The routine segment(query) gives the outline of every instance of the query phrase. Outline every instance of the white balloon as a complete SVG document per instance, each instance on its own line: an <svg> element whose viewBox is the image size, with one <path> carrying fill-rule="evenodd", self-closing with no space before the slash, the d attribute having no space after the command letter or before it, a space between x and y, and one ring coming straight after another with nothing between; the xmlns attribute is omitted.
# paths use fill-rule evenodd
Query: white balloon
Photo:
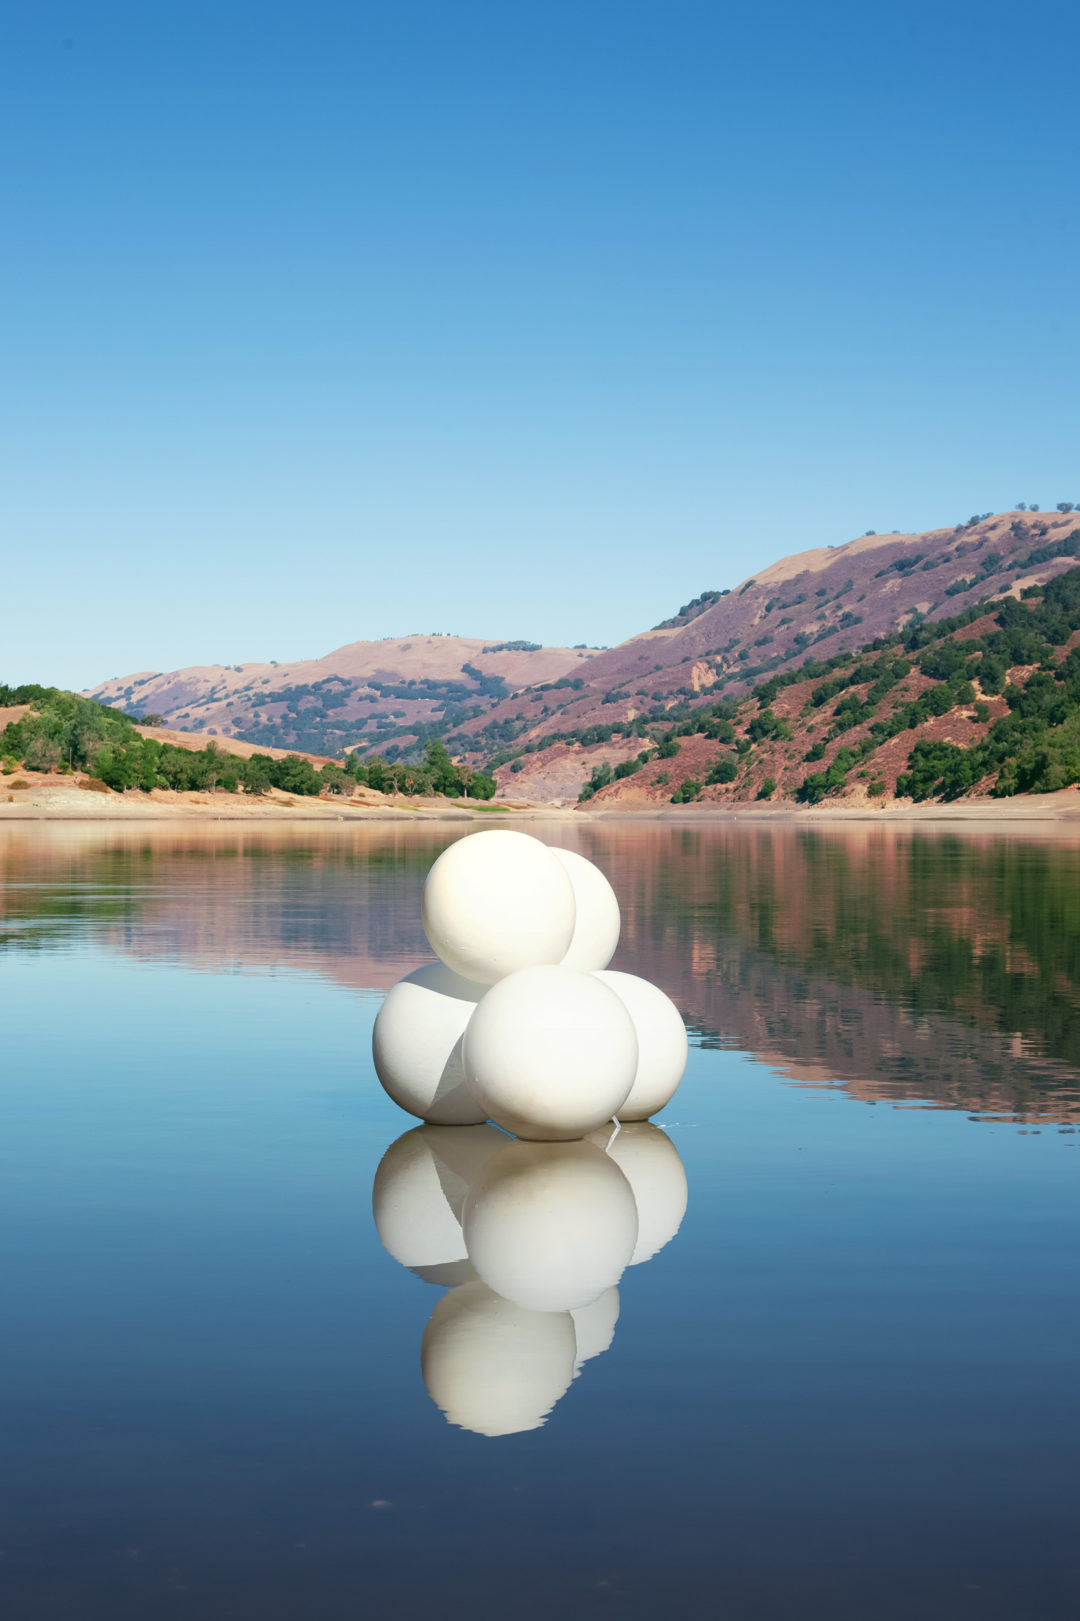
<svg viewBox="0 0 1080 1621"><path fill-rule="evenodd" d="M440 962L424 966L399 981L386 996L374 1023L372 1042L375 1071L388 1094L402 1109L434 1124L451 1125L477 1124L486 1121L487 1113L464 1074L460 1041L486 986L467 981Z"/></svg>
<svg viewBox="0 0 1080 1621"><path fill-rule="evenodd" d="M563 966L582 971L600 970L606 968L618 946L621 923L619 905L611 884L596 865L576 852L558 847L551 847L551 852L565 868L574 890L576 917L574 932L570 946L562 961Z"/></svg>
<svg viewBox="0 0 1080 1621"><path fill-rule="evenodd" d="M614 1161L589 1142L556 1143L510 1142L486 1163L467 1195L463 1225L468 1257L481 1279L502 1296L532 1311L569 1311L589 1304L617 1282L633 1253L638 1229L636 1204L629 1183Z"/></svg>
<svg viewBox="0 0 1080 1621"><path fill-rule="evenodd" d="M639 976L604 969L592 975L620 998L633 1021L638 1043L638 1060L632 1088L617 1113L622 1121L644 1120L665 1106L674 1094L684 1074L688 1055L688 1039L682 1018L674 1004L659 988Z"/></svg>
<svg viewBox="0 0 1080 1621"><path fill-rule="evenodd" d="M576 1341L575 1377L579 1373L585 1362L607 1351L611 1345L619 1315L620 1303L618 1287L612 1286L589 1305L574 1309L571 1314L574 1321Z"/></svg>
<svg viewBox="0 0 1080 1621"><path fill-rule="evenodd" d="M561 962L571 944L575 922L574 890L565 869L545 844L529 835L509 830L492 829L464 837L448 847L433 864L425 883L422 901L422 925L433 950L456 974L491 985L507 974L540 964Z"/></svg>
<svg viewBox="0 0 1080 1621"><path fill-rule="evenodd" d="M451 1290L437 1303L423 1335L420 1370L429 1393L451 1424L489 1437L537 1429L570 1385L574 1374L575 1342L574 1324L569 1312L536 1312L522 1309L475 1281Z"/></svg>
<svg viewBox="0 0 1080 1621"><path fill-rule="evenodd" d="M636 1265L647 1260L669 1243L679 1229L687 1207L688 1191L686 1173L677 1149L665 1131L645 1120L624 1125L609 1146L610 1133L603 1131L592 1134L589 1140L605 1150L624 1173L633 1191L637 1208L639 1228L637 1242L629 1265Z"/></svg>
<svg viewBox="0 0 1080 1621"><path fill-rule="evenodd" d="M427 1125L409 1130L388 1147L376 1172L372 1194L373 1214L380 1239L390 1255L426 1281L448 1286L476 1276L469 1262L461 1226L461 1215L468 1188L491 1155L507 1144L505 1135L487 1124L468 1127L443 1127Z"/></svg>
<svg viewBox="0 0 1080 1621"><path fill-rule="evenodd" d="M466 1030L463 1046L465 1072L489 1117L507 1130L530 1140L559 1141L580 1138L613 1116L630 1093L638 1061L637 1039L632 1018L618 995L595 976L556 965L524 969L503 979L483 997Z"/></svg>

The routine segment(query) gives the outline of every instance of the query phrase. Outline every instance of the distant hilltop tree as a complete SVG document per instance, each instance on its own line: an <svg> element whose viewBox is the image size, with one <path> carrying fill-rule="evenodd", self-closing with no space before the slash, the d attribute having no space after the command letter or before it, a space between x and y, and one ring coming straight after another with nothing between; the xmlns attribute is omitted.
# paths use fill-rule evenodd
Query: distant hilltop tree
<svg viewBox="0 0 1080 1621"><path fill-rule="evenodd" d="M707 590L681 607L675 615L659 623L654 629L678 628L692 621L710 608L722 596L729 594L729 591Z"/></svg>
<svg viewBox="0 0 1080 1621"><path fill-rule="evenodd" d="M482 647L483 654L490 654L507 651L517 651L530 652L542 650L542 644L520 639Z"/></svg>

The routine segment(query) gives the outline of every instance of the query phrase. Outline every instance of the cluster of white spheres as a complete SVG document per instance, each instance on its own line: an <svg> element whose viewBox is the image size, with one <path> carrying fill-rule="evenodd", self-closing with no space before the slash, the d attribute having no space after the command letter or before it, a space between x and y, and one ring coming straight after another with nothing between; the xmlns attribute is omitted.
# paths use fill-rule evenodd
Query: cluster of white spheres
<svg viewBox="0 0 1080 1621"><path fill-rule="evenodd" d="M388 1094L405 1110L432 1124L463 1127L491 1121L520 1138L535 1141L577 1141L613 1118L644 1121L670 1101L685 1068L688 1042L680 1014L663 992L643 979L607 969L618 943L621 921L617 899L605 875L584 857L516 831L492 829L462 838L448 847L431 866L422 895L422 920L427 939L439 960L408 975L388 994L374 1024L373 1047L376 1071Z"/></svg>
<svg viewBox="0 0 1080 1621"><path fill-rule="evenodd" d="M424 1125L408 1131L387 1149L376 1173L372 1198L377 1231L388 1253L426 1282L446 1287L424 1331L420 1368L429 1393L452 1424L491 1437L539 1427L587 1361L607 1350L619 1316L619 1283L625 1270L646 1261L675 1236L687 1207L686 1177L677 1150L663 1131L647 1122L624 1127L611 1144L601 1132L592 1140L553 1143L514 1141L488 1124L459 1128Z"/></svg>

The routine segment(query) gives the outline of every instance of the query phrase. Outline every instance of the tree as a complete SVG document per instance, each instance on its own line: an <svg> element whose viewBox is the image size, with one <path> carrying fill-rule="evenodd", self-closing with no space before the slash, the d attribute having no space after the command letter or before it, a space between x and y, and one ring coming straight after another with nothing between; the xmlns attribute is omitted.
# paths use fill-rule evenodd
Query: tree
<svg viewBox="0 0 1080 1621"><path fill-rule="evenodd" d="M729 753L717 757L710 766L705 779L707 784L725 784L734 781L738 774L738 765L737 758Z"/></svg>
<svg viewBox="0 0 1080 1621"><path fill-rule="evenodd" d="M295 754L290 754L280 761L273 761L272 779L274 786L284 791L301 795L317 796L320 791L320 780L311 762Z"/></svg>
<svg viewBox="0 0 1080 1621"><path fill-rule="evenodd" d="M702 791L703 783L699 780L687 777L671 797L671 803L688 803L696 799Z"/></svg>
<svg viewBox="0 0 1080 1621"><path fill-rule="evenodd" d="M319 775L324 791L341 796L347 797L352 793L354 779L343 769L333 764L328 763L321 768Z"/></svg>
<svg viewBox="0 0 1080 1621"><path fill-rule="evenodd" d="M777 787L776 781L771 777L766 777L762 783L760 788L756 796L758 800L767 800L771 798Z"/></svg>
<svg viewBox="0 0 1080 1621"><path fill-rule="evenodd" d="M450 797L455 797L463 793L465 786L461 771L453 762L445 746L439 738L433 737L428 740L425 751L425 768L430 780L431 789L434 794Z"/></svg>

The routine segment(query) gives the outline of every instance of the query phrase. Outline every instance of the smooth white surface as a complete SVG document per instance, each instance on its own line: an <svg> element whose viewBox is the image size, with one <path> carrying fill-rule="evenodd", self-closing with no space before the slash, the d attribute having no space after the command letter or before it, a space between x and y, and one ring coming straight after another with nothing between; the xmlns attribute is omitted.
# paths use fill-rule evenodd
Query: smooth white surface
<svg viewBox="0 0 1080 1621"><path fill-rule="evenodd" d="M538 1428L569 1386L574 1375L576 1340L573 1320L568 1312L535 1312L526 1310L495 1294L482 1283L470 1283L449 1291L436 1305L422 1338L421 1371L428 1392L450 1423L486 1436L506 1435Z"/></svg>
<svg viewBox="0 0 1080 1621"><path fill-rule="evenodd" d="M631 1186L616 1163L590 1142L545 1143L512 1141L489 1159L471 1186L465 1205L463 1227L468 1257L481 1279L501 1296L534 1311L572 1310L589 1304L617 1282L635 1250L638 1229L637 1210Z"/></svg>
<svg viewBox="0 0 1080 1621"><path fill-rule="evenodd" d="M665 1106L674 1094L685 1071L688 1054L688 1039L682 1018L674 1004L660 989L645 979L618 971L604 970L592 975L621 999L633 1022L638 1042L638 1058L633 1084L618 1113L620 1120L626 1122L644 1120Z"/></svg>
<svg viewBox="0 0 1080 1621"><path fill-rule="evenodd" d="M561 965L581 971L606 969L618 945L621 925L619 905L613 889L602 871L593 863L576 852L553 846L550 852L565 868L573 887L576 911L574 931L570 946Z"/></svg>
<svg viewBox="0 0 1080 1621"><path fill-rule="evenodd" d="M507 1144L505 1135L487 1124L467 1127L420 1126L405 1133L388 1147L377 1169L372 1192L373 1214L381 1243L396 1260L430 1282L449 1284L471 1276L460 1220L468 1188L489 1158Z"/></svg>
<svg viewBox="0 0 1080 1621"><path fill-rule="evenodd" d="M460 838L440 855L429 871L422 896L422 919L425 933L435 954L453 970L468 979L488 984L525 967L559 963L571 945L576 916L573 886L565 868L543 842L517 831L493 829Z"/></svg>
<svg viewBox="0 0 1080 1621"><path fill-rule="evenodd" d="M463 1047L465 1071L489 1117L510 1132L530 1140L558 1141L580 1138L617 1112L630 1092L638 1062L638 1046L632 1018L618 995L595 976L556 965L522 970L498 982L481 1001L466 1030Z"/></svg>
<svg viewBox="0 0 1080 1621"><path fill-rule="evenodd" d="M585 1362L607 1351L612 1343L620 1309L619 1289L613 1286L605 1291L597 1300L586 1306L574 1309L571 1314L574 1321L577 1348L575 1366L575 1377Z"/></svg>
<svg viewBox="0 0 1080 1621"><path fill-rule="evenodd" d="M629 1265L636 1265L647 1260L669 1243L679 1229L687 1208L688 1188L685 1170L677 1149L665 1132L650 1122L632 1122L620 1130L607 1152L624 1173L633 1191L638 1212L639 1236ZM602 1128L589 1139L599 1147L606 1146L611 1133Z"/></svg>
<svg viewBox="0 0 1080 1621"><path fill-rule="evenodd" d="M379 1010L373 1027L372 1046L375 1070L388 1095L404 1110L434 1124L461 1125L485 1122L488 1114L465 1077L460 1040L486 986L465 980L439 961L415 970L391 989Z"/></svg>

